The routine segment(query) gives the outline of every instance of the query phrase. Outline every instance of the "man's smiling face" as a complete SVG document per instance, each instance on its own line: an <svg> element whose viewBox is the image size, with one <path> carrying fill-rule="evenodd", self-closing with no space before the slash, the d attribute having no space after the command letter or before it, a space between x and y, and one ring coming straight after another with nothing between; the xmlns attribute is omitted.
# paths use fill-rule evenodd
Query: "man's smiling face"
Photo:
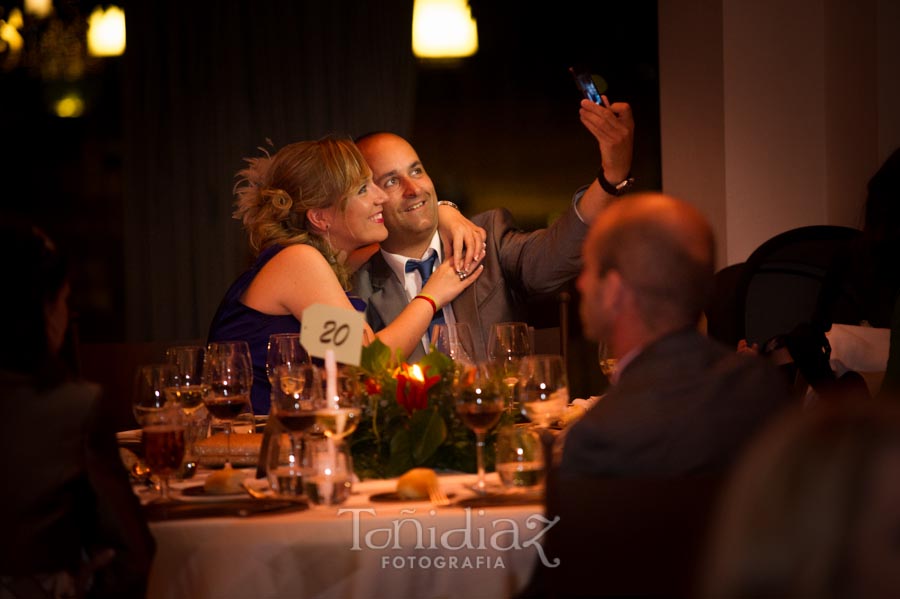
<svg viewBox="0 0 900 599"><path fill-rule="evenodd" d="M383 207L384 223L388 231L388 238L381 244L386 250L395 253L406 253L400 250L430 242L438 223L437 199L433 184L412 146L401 137L386 133L379 133L363 139L357 144L373 173L373 182L389 196Z"/></svg>

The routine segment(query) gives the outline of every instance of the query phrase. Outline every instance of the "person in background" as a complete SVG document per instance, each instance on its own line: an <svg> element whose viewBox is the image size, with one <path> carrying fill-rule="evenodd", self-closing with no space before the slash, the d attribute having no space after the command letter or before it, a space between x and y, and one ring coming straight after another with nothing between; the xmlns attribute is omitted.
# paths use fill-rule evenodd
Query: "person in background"
<svg viewBox="0 0 900 599"><path fill-rule="evenodd" d="M633 182L629 177L632 160L634 124L630 106L625 102L602 106L583 99L580 112L582 122L599 143L601 168L595 181L576 193L570 208L548 228L527 233L517 229L508 210L493 210L474 216L472 221L487 230L485 276L450 303L441 303L443 321L468 323L474 338L475 361L484 361L487 336L493 323L521 320L521 307L531 296L557 292L576 276L580 267L580 247L590 223L612 198L629 190ZM353 291L368 302L366 316L373 329L381 330L407 306L421 289L423 277L412 265L422 262L433 268L450 257L441 253L444 242L437 226L438 198L434 185L416 151L408 141L392 133L380 132L361 136L356 142L373 173L373 182L385 192L384 219L388 232L379 252L357 271L352 280ZM428 348L428 338L423 338L410 357L410 361L418 361Z"/></svg>
<svg viewBox="0 0 900 599"><path fill-rule="evenodd" d="M371 172L351 140L327 138L288 144L274 155L248 159L249 167L239 172L235 218L242 220L252 249L258 254L255 263L235 281L227 291L211 323L208 341L245 340L250 345L254 374L251 402L255 414L268 414L270 405L270 385L265 371L267 343L271 333L298 333L303 312L310 305L323 304L350 309L363 309L362 302L346 293L353 252L384 240L388 234L383 222L384 192L371 182ZM429 325L438 306L448 302L478 279L483 267L473 264L466 279L460 278L452 261L437 271L418 298L376 335L389 346L409 354ZM482 247L481 230L461 224L470 234L447 236L472 248ZM463 220L454 209L448 217Z"/></svg>
<svg viewBox="0 0 900 599"><path fill-rule="evenodd" d="M0 455L4 456L3 476L8 485L0 500L0 528L4 537L0 547L0 597L143 597L155 546L119 455L113 428L105 420L108 410L98 385L70 380L59 354L67 330L69 286L66 263L49 238L39 230L23 223L7 222L0 227L0 258L6 278L15 285L2 294L1 312L3 337L0 346L0 407L4 416L0 425Z"/></svg>
<svg viewBox="0 0 900 599"><path fill-rule="evenodd" d="M790 409L753 442L738 464L723 494L708 546L700 596L712 598L801 597L835 597L886 598L900 596L900 555L897 544L900 510L900 407L889 402L869 401L844 401L821 405L812 410Z"/></svg>
<svg viewBox="0 0 900 599"><path fill-rule="evenodd" d="M823 332L830 331L832 323L889 328L896 298L900 290L900 268L896 259L900 254L900 148L896 148L868 182L862 235L848 246L847 251L838 255L826 275L819 297L814 324Z"/></svg>
<svg viewBox="0 0 900 599"><path fill-rule="evenodd" d="M581 296L580 311L586 337L606 343L618 361L609 392L565 433L560 466L560 476L592 476L661 477L720 472L728 466L745 443L772 415L788 404L787 391L776 370L762 358L740 354L699 333L698 323L713 278L715 249L712 230L700 212L687 203L663 194L633 194L611 204L594 222L584 247L584 266L577 283Z"/></svg>

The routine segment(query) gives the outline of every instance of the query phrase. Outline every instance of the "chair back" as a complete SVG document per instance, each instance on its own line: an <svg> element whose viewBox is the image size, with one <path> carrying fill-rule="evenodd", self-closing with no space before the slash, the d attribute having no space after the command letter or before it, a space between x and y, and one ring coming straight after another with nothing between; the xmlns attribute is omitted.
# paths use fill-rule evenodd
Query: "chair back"
<svg viewBox="0 0 900 599"><path fill-rule="evenodd" d="M859 230L843 226L818 225L797 228L777 235L759 246L748 258L741 271L736 291L736 332L750 343L762 344L773 336L789 332L798 324L811 322L815 312L820 290L826 274L836 255L847 248L849 242L862 234Z"/></svg>

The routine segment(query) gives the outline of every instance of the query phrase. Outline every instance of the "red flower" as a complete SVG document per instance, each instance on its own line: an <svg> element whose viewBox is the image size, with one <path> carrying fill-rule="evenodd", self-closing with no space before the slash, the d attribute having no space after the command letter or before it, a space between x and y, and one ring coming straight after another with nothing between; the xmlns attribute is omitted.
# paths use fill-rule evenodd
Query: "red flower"
<svg viewBox="0 0 900 599"><path fill-rule="evenodd" d="M381 385L378 380L373 377L367 377L364 382L366 391L368 395L376 395L381 393Z"/></svg>
<svg viewBox="0 0 900 599"><path fill-rule="evenodd" d="M397 382L396 398L398 403L406 409L409 414L427 407L428 390L440 381L440 375L427 377L428 367L425 368L425 373L417 364L411 365L404 363L400 368L396 376Z"/></svg>

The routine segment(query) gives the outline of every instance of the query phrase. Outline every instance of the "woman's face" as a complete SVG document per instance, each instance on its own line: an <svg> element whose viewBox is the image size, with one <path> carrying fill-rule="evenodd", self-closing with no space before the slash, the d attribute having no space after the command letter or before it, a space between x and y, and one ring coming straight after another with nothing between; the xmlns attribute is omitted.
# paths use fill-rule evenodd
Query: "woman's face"
<svg viewBox="0 0 900 599"><path fill-rule="evenodd" d="M346 209L342 212L336 207L332 208L333 216L331 226L328 232L328 237L332 246L339 251L351 252L356 249L375 243L383 241L387 236L387 230L384 224L382 206L387 198L386 194L368 178L354 191L347 198Z"/></svg>

